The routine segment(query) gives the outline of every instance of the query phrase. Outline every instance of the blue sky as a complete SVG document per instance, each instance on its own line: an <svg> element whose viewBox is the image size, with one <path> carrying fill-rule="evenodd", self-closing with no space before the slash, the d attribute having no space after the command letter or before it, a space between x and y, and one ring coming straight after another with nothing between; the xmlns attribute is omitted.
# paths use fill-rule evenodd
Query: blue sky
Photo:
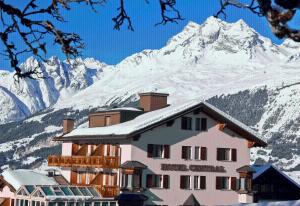
<svg viewBox="0 0 300 206"><path fill-rule="evenodd" d="M125 0L127 12L131 17L135 31L128 31L126 25L119 31L113 30L113 23L111 19L117 14L118 0L109 0L106 5L97 7L97 14L88 7L83 4L79 5L74 5L70 11L64 11L63 15L68 22L58 25L66 31L78 33L82 38L86 45L83 53L83 57L93 57L108 64L116 64L126 57L137 52L147 49L158 49L164 46L168 39L182 30L185 25L190 21L201 23L208 17L214 15L219 8L219 0L177 0L177 6L185 20L175 24L168 24L164 26L153 26L161 20L158 0L149 0L149 5L143 0ZM265 19L257 16L247 11L233 8L231 9L227 8L227 22L233 22L242 19L261 34L272 39L276 43L282 42L274 37ZM58 48L55 47L49 42L47 57L55 55L63 59L65 58ZM9 63L3 56L0 56L0 69L6 69L10 70ZM23 60L30 56L23 56L22 59ZM1 50L3 50L3 45L0 44ZM15 0L6 0L11 1L15 2Z"/></svg>

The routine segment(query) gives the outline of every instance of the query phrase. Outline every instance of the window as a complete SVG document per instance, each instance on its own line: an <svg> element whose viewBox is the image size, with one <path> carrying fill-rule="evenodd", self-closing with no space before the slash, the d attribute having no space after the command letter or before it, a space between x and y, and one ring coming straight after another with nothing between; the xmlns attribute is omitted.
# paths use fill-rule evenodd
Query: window
<svg viewBox="0 0 300 206"><path fill-rule="evenodd" d="M217 160L222 161L237 161L237 151L236 149L224 148L217 148Z"/></svg>
<svg viewBox="0 0 300 206"><path fill-rule="evenodd" d="M46 196L50 196L54 195L54 194L50 187L41 187L42 191L44 192Z"/></svg>
<svg viewBox="0 0 300 206"><path fill-rule="evenodd" d="M191 180L190 182L191 177L186 175L181 175L180 178L180 188L183 189L191 189Z"/></svg>
<svg viewBox="0 0 300 206"><path fill-rule="evenodd" d="M186 130L192 130L192 118L190 117L182 117L181 122L181 129Z"/></svg>
<svg viewBox="0 0 300 206"><path fill-rule="evenodd" d="M147 188L165 188L165 189L169 188L169 175L160 175L148 174L147 176L147 180L146 184Z"/></svg>
<svg viewBox="0 0 300 206"><path fill-rule="evenodd" d="M196 146L195 149L195 159L198 160L207 160L207 149L206 147L202 147Z"/></svg>
<svg viewBox="0 0 300 206"><path fill-rule="evenodd" d="M201 131L207 131L207 118L201 118Z"/></svg>
<svg viewBox="0 0 300 206"><path fill-rule="evenodd" d="M206 177L204 176L194 176L194 189L206 189Z"/></svg>
<svg viewBox="0 0 300 206"><path fill-rule="evenodd" d="M189 160L191 159L192 155L192 147L190 146L182 146L182 159Z"/></svg>
<svg viewBox="0 0 300 206"><path fill-rule="evenodd" d="M148 151L147 156L153 158L170 158L170 146L168 145L162 145L148 144L147 153Z"/></svg>
<svg viewBox="0 0 300 206"><path fill-rule="evenodd" d="M195 130L200 131L207 131L207 118L196 118L195 125Z"/></svg>
<svg viewBox="0 0 300 206"><path fill-rule="evenodd" d="M216 189L219 190L228 190L229 188L229 177L216 177Z"/></svg>

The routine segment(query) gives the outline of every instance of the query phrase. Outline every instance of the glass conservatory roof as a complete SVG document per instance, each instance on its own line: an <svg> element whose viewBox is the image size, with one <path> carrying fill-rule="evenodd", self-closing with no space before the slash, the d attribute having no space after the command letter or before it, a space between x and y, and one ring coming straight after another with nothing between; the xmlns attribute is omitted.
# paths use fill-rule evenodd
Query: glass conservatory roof
<svg viewBox="0 0 300 206"><path fill-rule="evenodd" d="M46 198L53 199L59 198L62 199L79 199L77 198L84 199L98 199L100 198L100 194L94 187L88 186L84 186L64 185L43 185L39 186L25 185L27 186L23 186L32 194L29 195L36 196L42 196Z"/></svg>

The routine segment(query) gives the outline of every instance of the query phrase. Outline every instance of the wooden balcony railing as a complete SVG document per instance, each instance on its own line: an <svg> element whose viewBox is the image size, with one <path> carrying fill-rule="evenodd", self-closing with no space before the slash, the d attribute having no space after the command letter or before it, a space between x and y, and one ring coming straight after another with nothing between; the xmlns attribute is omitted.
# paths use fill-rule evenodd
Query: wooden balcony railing
<svg viewBox="0 0 300 206"><path fill-rule="evenodd" d="M82 167L103 168L119 168L120 164L120 159L119 157L99 156L66 156L54 155L50 155L48 158L48 165L50 166L71 167Z"/></svg>
<svg viewBox="0 0 300 206"><path fill-rule="evenodd" d="M96 187L103 197L109 198L111 197L115 197L119 195L120 190L118 186L107 186L103 185L105 186L99 185L94 185L92 186Z"/></svg>

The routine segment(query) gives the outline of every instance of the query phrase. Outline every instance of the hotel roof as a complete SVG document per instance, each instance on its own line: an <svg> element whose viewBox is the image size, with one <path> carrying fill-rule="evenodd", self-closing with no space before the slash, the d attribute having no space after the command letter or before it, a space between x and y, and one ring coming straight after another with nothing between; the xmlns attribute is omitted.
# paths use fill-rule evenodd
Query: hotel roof
<svg viewBox="0 0 300 206"><path fill-rule="evenodd" d="M255 146L265 146L267 145L264 141L260 139L260 135L249 127L225 113L218 109L212 105L204 101L195 101L195 100L183 104L177 105L173 105L160 109L143 114L139 116L132 120L122 123L110 126L103 127L85 128L81 128L75 129L69 133L62 136L54 138L54 140L74 140L83 138L86 139L99 139L126 138L135 136L152 129L156 127L164 124L171 120L175 119L191 112L198 109L206 113L214 118L220 122L224 123L232 129L237 130L242 133L245 137L251 141L255 142Z"/></svg>

